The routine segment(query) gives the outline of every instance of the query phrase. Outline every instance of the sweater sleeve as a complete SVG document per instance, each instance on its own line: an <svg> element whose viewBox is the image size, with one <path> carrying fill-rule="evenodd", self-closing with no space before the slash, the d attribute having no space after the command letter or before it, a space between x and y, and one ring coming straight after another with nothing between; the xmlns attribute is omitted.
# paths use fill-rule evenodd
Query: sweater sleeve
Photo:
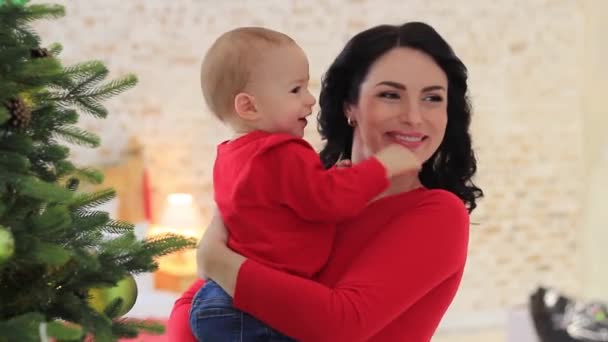
<svg viewBox="0 0 608 342"><path fill-rule="evenodd" d="M167 325L167 333L168 341L192 342L196 342L196 339L191 332L189 322L189 314L192 301L196 293L204 284L204 280L200 279L193 283L175 302L170 315Z"/></svg>
<svg viewBox="0 0 608 342"><path fill-rule="evenodd" d="M368 339L406 311L436 287L462 271L465 262L468 240L468 214L462 203L453 195L446 200L428 204L410 211L388 226L378 227L380 232L358 256L335 285L328 287L313 281L278 271L250 260L245 261L239 272L235 293L235 306L263 321L280 331L298 340L307 341L359 341Z"/></svg>
<svg viewBox="0 0 608 342"><path fill-rule="evenodd" d="M251 169L248 178L253 182L258 194L262 193L272 204L289 207L301 218L308 221L335 222L355 216L374 198L387 188L389 184L384 166L375 158L368 159L349 168L338 168L324 169L316 152L304 141L291 140L276 145L260 154Z"/></svg>

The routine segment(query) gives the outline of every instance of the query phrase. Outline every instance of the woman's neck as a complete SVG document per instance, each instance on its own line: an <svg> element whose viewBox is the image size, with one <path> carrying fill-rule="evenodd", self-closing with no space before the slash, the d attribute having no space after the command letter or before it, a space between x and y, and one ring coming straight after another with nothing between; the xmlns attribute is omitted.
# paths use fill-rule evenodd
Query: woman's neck
<svg viewBox="0 0 608 342"><path fill-rule="evenodd" d="M407 192L422 187L422 184L419 179L417 173L412 173L389 179L389 186L378 198L384 197Z"/></svg>

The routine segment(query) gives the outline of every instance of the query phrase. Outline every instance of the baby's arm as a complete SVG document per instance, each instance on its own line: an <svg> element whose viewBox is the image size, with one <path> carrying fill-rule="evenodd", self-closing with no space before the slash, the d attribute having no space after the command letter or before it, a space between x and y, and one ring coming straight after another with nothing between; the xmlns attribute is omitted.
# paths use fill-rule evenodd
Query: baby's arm
<svg viewBox="0 0 608 342"><path fill-rule="evenodd" d="M407 172L417 172L420 164L409 150L399 145L391 145L369 159L356 164L348 168L338 168L324 169L315 151L307 144L294 139L268 149L258 157L248 176L251 181L258 183L253 185L260 192L267 192L266 198L273 204L290 207L303 220L329 222L336 222L355 216L374 198L384 191L389 186L389 178Z"/></svg>

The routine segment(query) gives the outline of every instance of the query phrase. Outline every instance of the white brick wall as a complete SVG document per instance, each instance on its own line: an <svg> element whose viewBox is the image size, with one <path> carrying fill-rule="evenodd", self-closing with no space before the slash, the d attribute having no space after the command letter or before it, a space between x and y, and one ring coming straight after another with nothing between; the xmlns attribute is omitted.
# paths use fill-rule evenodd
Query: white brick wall
<svg viewBox="0 0 608 342"><path fill-rule="evenodd" d="M97 152L74 150L76 157L82 163L106 163L117 159L130 135L137 135L145 146L155 187L156 203L160 204L165 194L176 191L192 191L206 210L211 202L210 175L216 144L227 136L227 131L206 113L200 92L198 74L201 56L215 37L231 27L246 25L263 25L286 32L302 45L311 60L311 74L318 79L348 38L364 28L383 23L399 23L415 20L429 22L447 39L469 68L474 110L474 140L478 155L479 176L477 180L487 195L471 219L480 225L472 226L469 262L461 290L451 310L453 315L475 311L490 311L524 303L529 291L540 282L577 292L581 285L576 262L581 253L579 243L582 160L581 63L585 16L580 2L569 0L468 0L404 1L382 0L291 0L211 1L111 0L65 1L67 17L58 22L49 22L38 26L46 42L58 41L64 44L64 59L69 62L100 59L107 63L114 76L134 71L140 78L139 86L109 103L113 116L103 122L85 120L85 126L101 134L104 144ZM306 137L317 146L321 145L312 124Z"/></svg>

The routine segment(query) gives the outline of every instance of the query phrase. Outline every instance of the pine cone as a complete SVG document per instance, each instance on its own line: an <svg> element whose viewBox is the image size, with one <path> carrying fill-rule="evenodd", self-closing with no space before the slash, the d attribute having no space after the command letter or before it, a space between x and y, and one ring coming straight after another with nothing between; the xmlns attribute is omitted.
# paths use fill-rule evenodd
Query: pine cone
<svg viewBox="0 0 608 342"><path fill-rule="evenodd" d="M29 124L31 120L31 113L21 98L13 98L8 101L5 105L8 110L9 110L11 117L9 120L9 124L19 128L26 128Z"/></svg>
<svg viewBox="0 0 608 342"><path fill-rule="evenodd" d="M77 190L80 183L80 180L76 178L70 178L67 183L66 186L66 187L72 191L76 191Z"/></svg>
<svg viewBox="0 0 608 342"><path fill-rule="evenodd" d="M38 48L34 49L31 49L30 54L31 52L31 56L33 59L38 58L42 58L49 57L50 55L49 51L45 48Z"/></svg>

